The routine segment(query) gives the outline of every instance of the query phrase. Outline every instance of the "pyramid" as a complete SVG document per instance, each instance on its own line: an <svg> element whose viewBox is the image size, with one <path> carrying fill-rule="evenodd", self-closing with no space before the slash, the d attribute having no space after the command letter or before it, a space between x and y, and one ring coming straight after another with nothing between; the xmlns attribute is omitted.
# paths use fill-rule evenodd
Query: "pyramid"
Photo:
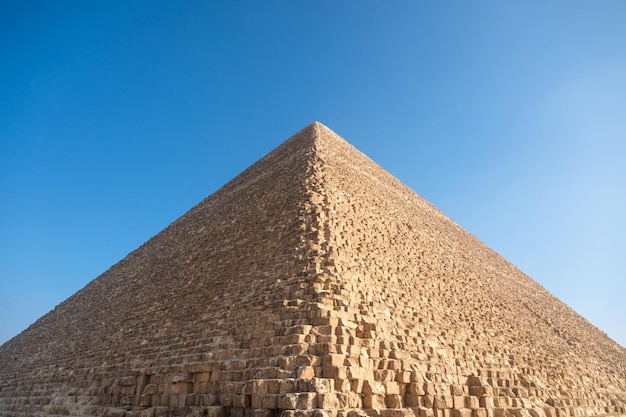
<svg viewBox="0 0 626 417"><path fill-rule="evenodd" d="M205 416L212 417L360 417L564 417L626 414L626 350L330 130L316 121L300 131L0 348L0 416L72 415L109 417Z"/></svg>

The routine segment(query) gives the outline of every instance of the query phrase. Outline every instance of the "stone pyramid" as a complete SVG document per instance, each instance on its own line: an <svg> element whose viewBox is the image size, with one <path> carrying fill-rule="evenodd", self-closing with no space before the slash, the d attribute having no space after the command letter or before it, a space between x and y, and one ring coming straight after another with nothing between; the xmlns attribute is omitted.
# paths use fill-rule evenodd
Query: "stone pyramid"
<svg viewBox="0 0 626 417"><path fill-rule="evenodd" d="M208 416L263 417L328 416L423 417L586 416L626 414L626 350L326 127L316 122L306 127L0 348L0 416L76 415L105 417Z"/></svg>

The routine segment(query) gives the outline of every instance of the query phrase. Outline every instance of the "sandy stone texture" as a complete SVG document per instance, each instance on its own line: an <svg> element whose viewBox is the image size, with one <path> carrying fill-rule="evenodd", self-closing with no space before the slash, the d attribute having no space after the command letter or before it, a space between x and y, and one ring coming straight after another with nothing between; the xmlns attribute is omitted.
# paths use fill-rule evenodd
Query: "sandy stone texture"
<svg viewBox="0 0 626 417"><path fill-rule="evenodd" d="M314 121L24 331L0 347L0 416L46 416L150 417L167 416L252 417L576 417L626 414L626 350L322 124Z"/></svg>

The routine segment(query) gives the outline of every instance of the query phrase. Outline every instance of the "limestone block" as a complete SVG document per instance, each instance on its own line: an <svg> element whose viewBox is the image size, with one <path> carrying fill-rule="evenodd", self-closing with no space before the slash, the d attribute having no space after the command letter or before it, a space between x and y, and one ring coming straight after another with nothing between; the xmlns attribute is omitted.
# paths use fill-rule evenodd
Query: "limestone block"
<svg viewBox="0 0 626 417"><path fill-rule="evenodd" d="M458 409L466 408L465 407L465 397L458 395L454 395L453 398L453 408Z"/></svg>
<svg viewBox="0 0 626 417"><path fill-rule="evenodd" d="M425 382L423 385L423 391L428 395L435 395L436 393L436 388L434 383L430 382Z"/></svg>
<svg viewBox="0 0 626 417"><path fill-rule="evenodd" d="M434 397L433 408L438 409L451 409L453 406L453 400L452 396L446 395L439 395Z"/></svg>
<svg viewBox="0 0 626 417"><path fill-rule="evenodd" d="M528 408L528 411L532 417L546 417L546 415L542 408L538 408L532 409L534 408ZM600 414L592 410L588 410L588 412L583 412L583 415L585 415Z"/></svg>
<svg viewBox="0 0 626 417"><path fill-rule="evenodd" d="M451 417L473 417L473 414L471 409L461 408L459 409L452 409L451 412Z"/></svg>
<svg viewBox="0 0 626 417"><path fill-rule="evenodd" d="M378 409L385 408L385 396L380 394L366 394L363 398L363 405L367 408Z"/></svg>
<svg viewBox="0 0 626 417"><path fill-rule="evenodd" d="M363 384L363 393L366 395L383 395L386 393L385 386L381 383L376 381L366 380L365 380Z"/></svg>
<svg viewBox="0 0 626 417"><path fill-rule="evenodd" d="M137 404L141 407L149 407L152 403L152 394L142 394L140 397L139 404Z"/></svg>
<svg viewBox="0 0 626 417"><path fill-rule="evenodd" d="M403 384L407 384L411 382L412 382L412 373L409 371L401 371L396 373L396 381Z"/></svg>
<svg viewBox="0 0 626 417"><path fill-rule="evenodd" d="M434 417L434 412L432 408L428 407L419 407L415 408L412 408L412 409L417 417Z"/></svg>
<svg viewBox="0 0 626 417"><path fill-rule="evenodd" d="M194 374L193 378L193 382L196 383L206 383L210 381L210 372L199 372Z"/></svg>
<svg viewBox="0 0 626 417"><path fill-rule="evenodd" d="M479 397L479 404L480 408L493 409L495 406L493 397L486 396L488 397Z"/></svg>
<svg viewBox="0 0 626 417"><path fill-rule="evenodd" d="M303 392L310 392L325 393L332 392L335 388L335 382L333 379L323 378L314 378L312 379L302 380L304 379L297 380L297 390Z"/></svg>
<svg viewBox="0 0 626 417"><path fill-rule="evenodd" d="M343 366L346 358L345 355L339 354L329 354L322 357L322 365L325 366Z"/></svg>
<svg viewBox="0 0 626 417"><path fill-rule="evenodd" d="M237 407L241 408L248 407L250 406L251 398L251 396L243 394L236 394L232 395L232 401L231 403L233 407Z"/></svg>
<svg viewBox="0 0 626 417"><path fill-rule="evenodd" d="M205 408L206 416L207 417L225 417L227 416L227 412L225 408L221 406L210 406Z"/></svg>
<svg viewBox="0 0 626 417"><path fill-rule="evenodd" d="M122 378L119 381L119 385L124 386L136 385L137 377L133 376L127 376Z"/></svg>
<svg viewBox="0 0 626 417"><path fill-rule="evenodd" d="M467 385L470 386L481 386L488 385L487 379L473 375L467 378Z"/></svg>
<svg viewBox="0 0 626 417"><path fill-rule="evenodd" d="M245 391L251 394L256 395L261 395L269 393L269 386L270 384L268 380L262 379L256 380L251 380L246 383L246 387Z"/></svg>
<svg viewBox="0 0 626 417"><path fill-rule="evenodd" d="M493 398L495 408L496 407L501 408L505 408L509 406L510 404L509 398L507 397L498 396ZM478 398L476 397L471 397L474 398Z"/></svg>
<svg viewBox="0 0 626 417"><path fill-rule="evenodd" d="M396 377L396 372L392 370L388 369L380 369L374 371L374 378L379 381L386 382L388 382L395 381Z"/></svg>
<svg viewBox="0 0 626 417"><path fill-rule="evenodd" d="M199 400L199 405L208 406L218 406L219 404L219 398L217 395L211 394L201 394Z"/></svg>
<svg viewBox="0 0 626 417"><path fill-rule="evenodd" d="M347 401L347 405L343 407L345 408L359 408L363 407L361 394L360 395L355 392L349 392L345 394Z"/></svg>
<svg viewBox="0 0 626 417"><path fill-rule="evenodd" d="M359 366L351 366L347 368L347 375L348 379L365 379L366 375L365 373L365 369Z"/></svg>
<svg viewBox="0 0 626 417"><path fill-rule="evenodd" d="M415 417L416 415L413 409L385 409L380 411L380 417Z"/></svg>
<svg viewBox="0 0 626 417"><path fill-rule="evenodd" d="M322 378L344 379L348 378L347 377L347 368L343 366L322 366Z"/></svg>
<svg viewBox="0 0 626 417"><path fill-rule="evenodd" d="M362 392L364 380L362 379L354 379L350 380L350 391L357 393L361 393Z"/></svg>
<svg viewBox="0 0 626 417"><path fill-rule="evenodd" d="M335 391L339 393L343 393L348 392L351 390L351 381L347 379L335 379L334 382Z"/></svg>
<svg viewBox="0 0 626 417"><path fill-rule="evenodd" d="M319 394L315 393L301 393L297 395L297 401L296 406L298 409L302 409L309 410L317 407L317 398Z"/></svg>
<svg viewBox="0 0 626 417"><path fill-rule="evenodd" d="M126 410L122 408L104 407L97 409L96 414L97 417L126 417ZM66 410L56 409L52 414L70 414Z"/></svg>
<svg viewBox="0 0 626 417"><path fill-rule="evenodd" d="M305 367L300 367L297 372L297 377L301 379L311 379L315 377L315 368L311 366L303 366Z"/></svg>
<svg viewBox="0 0 626 417"><path fill-rule="evenodd" d="M494 416L497 417L514 417L512 413L508 410L508 409L499 407L494 409Z"/></svg>
<svg viewBox="0 0 626 417"><path fill-rule="evenodd" d="M476 385L470 385L469 388L469 394L473 396L480 396L478 397L487 396L492 396L493 394L493 388L490 386L486 385L482 386Z"/></svg>
<svg viewBox="0 0 626 417"><path fill-rule="evenodd" d="M227 407L231 407L232 405L232 400L233 394L224 393L220 393L219 396L219 402L222 406Z"/></svg>
<svg viewBox="0 0 626 417"><path fill-rule="evenodd" d="M555 408L553 407L544 407L543 410L546 416L547 417L557 417L557 413Z"/></svg>
<svg viewBox="0 0 626 417"><path fill-rule="evenodd" d="M385 388L385 392L388 394L400 394L400 384L394 381L389 381L391 382L387 382L384 384Z"/></svg>
<svg viewBox="0 0 626 417"><path fill-rule="evenodd" d="M290 354L295 355L302 354L306 354L309 347L308 340L309 342L309 337L306 335L296 334L282 337L280 343L284 344L283 349L284 354Z"/></svg>
<svg viewBox="0 0 626 417"><path fill-rule="evenodd" d="M418 382L410 382L406 387L406 392L415 395L425 395L426 393L424 389L424 383Z"/></svg>
<svg viewBox="0 0 626 417"><path fill-rule="evenodd" d="M424 407L428 408L432 408L434 407L434 403L435 397L432 395L424 395L423 397L422 395L422 400Z"/></svg>
<svg viewBox="0 0 626 417"><path fill-rule="evenodd" d="M254 408L262 408L263 406L263 401L264 397L268 394L252 394L250 395L251 403L251 407Z"/></svg>
<svg viewBox="0 0 626 417"><path fill-rule="evenodd" d="M398 408L402 408L404 405L402 396L396 393L392 393L390 394L386 394L385 397L385 405L389 408L395 409Z"/></svg>
<svg viewBox="0 0 626 417"><path fill-rule="evenodd" d="M279 396L278 395L268 394L269 395L264 395L262 399L262 403L261 408L275 409L277 406Z"/></svg>
<svg viewBox="0 0 626 417"><path fill-rule="evenodd" d="M464 389L464 386L457 384L452 384L450 387L450 391L451 395L457 396L461 396L466 395L466 393Z"/></svg>
<svg viewBox="0 0 626 417"><path fill-rule="evenodd" d="M242 394L244 390L244 384L238 382L228 381L222 381L219 385L219 389L221 394Z"/></svg>
<svg viewBox="0 0 626 417"><path fill-rule="evenodd" d="M274 417L274 410L272 409L258 408L252 411L252 416L250 417Z"/></svg>
<svg viewBox="0 0 626 417"><path fill-rule="evenodd" d="M321 393L317 395L317 407L322 408L320 409L330 410L339 408L339 401L336 393Z"/></svg>
<svg viewBox="0 0 626 417"><path fill-rule="evenodd" d="M516 409L511 409L510 411L513 416L518 417L531 417L531 415L528 409L522 408L518 408ZM577 414L575 413L574 413L575 415Z"/></svg>
<svg viewBox="0 0 626 417"><path fill-rule="evenodd" d="M83 405L79 407L79 410L78 414L82 416L89 415L95 415L98 407L97 405Z"/></svg>
<svg viewBox="0 0 626 417"><path fill-rule="evenodd" d="M471 396L465 396L465 408L476 409L480 408L480 404L479 397Z"/></svg>
<svg viewBox="0 0 626 417"><path fill-rule="evenodd" d="M277 407L281 409L290 410L294 410L297 408L298 400L298 394L292 393L284 394L277 397Z"/></svg>
<svg viewBox="0 0 626 417"><path fill-rule="evenodd" d="M298 380L290 378L286 378L288 379L283 379L278 381L278 391L275 393L287 393L296 391L296 388L298 384Z"/></svg>

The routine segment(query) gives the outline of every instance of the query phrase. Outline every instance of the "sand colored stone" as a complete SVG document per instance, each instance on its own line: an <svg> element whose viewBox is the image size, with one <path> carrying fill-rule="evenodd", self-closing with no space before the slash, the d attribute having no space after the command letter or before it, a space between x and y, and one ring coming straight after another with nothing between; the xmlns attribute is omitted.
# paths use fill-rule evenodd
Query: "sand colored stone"
<svg viewBox="0 0 626 417"><path fill-rule="evenodd" d="M564 417L626 414L626 350L615 342L326 127L313 122L17 336L0 347L0 416L67 415L137 417L167 416L256 417L336 416L425 417Z"/></svg>

